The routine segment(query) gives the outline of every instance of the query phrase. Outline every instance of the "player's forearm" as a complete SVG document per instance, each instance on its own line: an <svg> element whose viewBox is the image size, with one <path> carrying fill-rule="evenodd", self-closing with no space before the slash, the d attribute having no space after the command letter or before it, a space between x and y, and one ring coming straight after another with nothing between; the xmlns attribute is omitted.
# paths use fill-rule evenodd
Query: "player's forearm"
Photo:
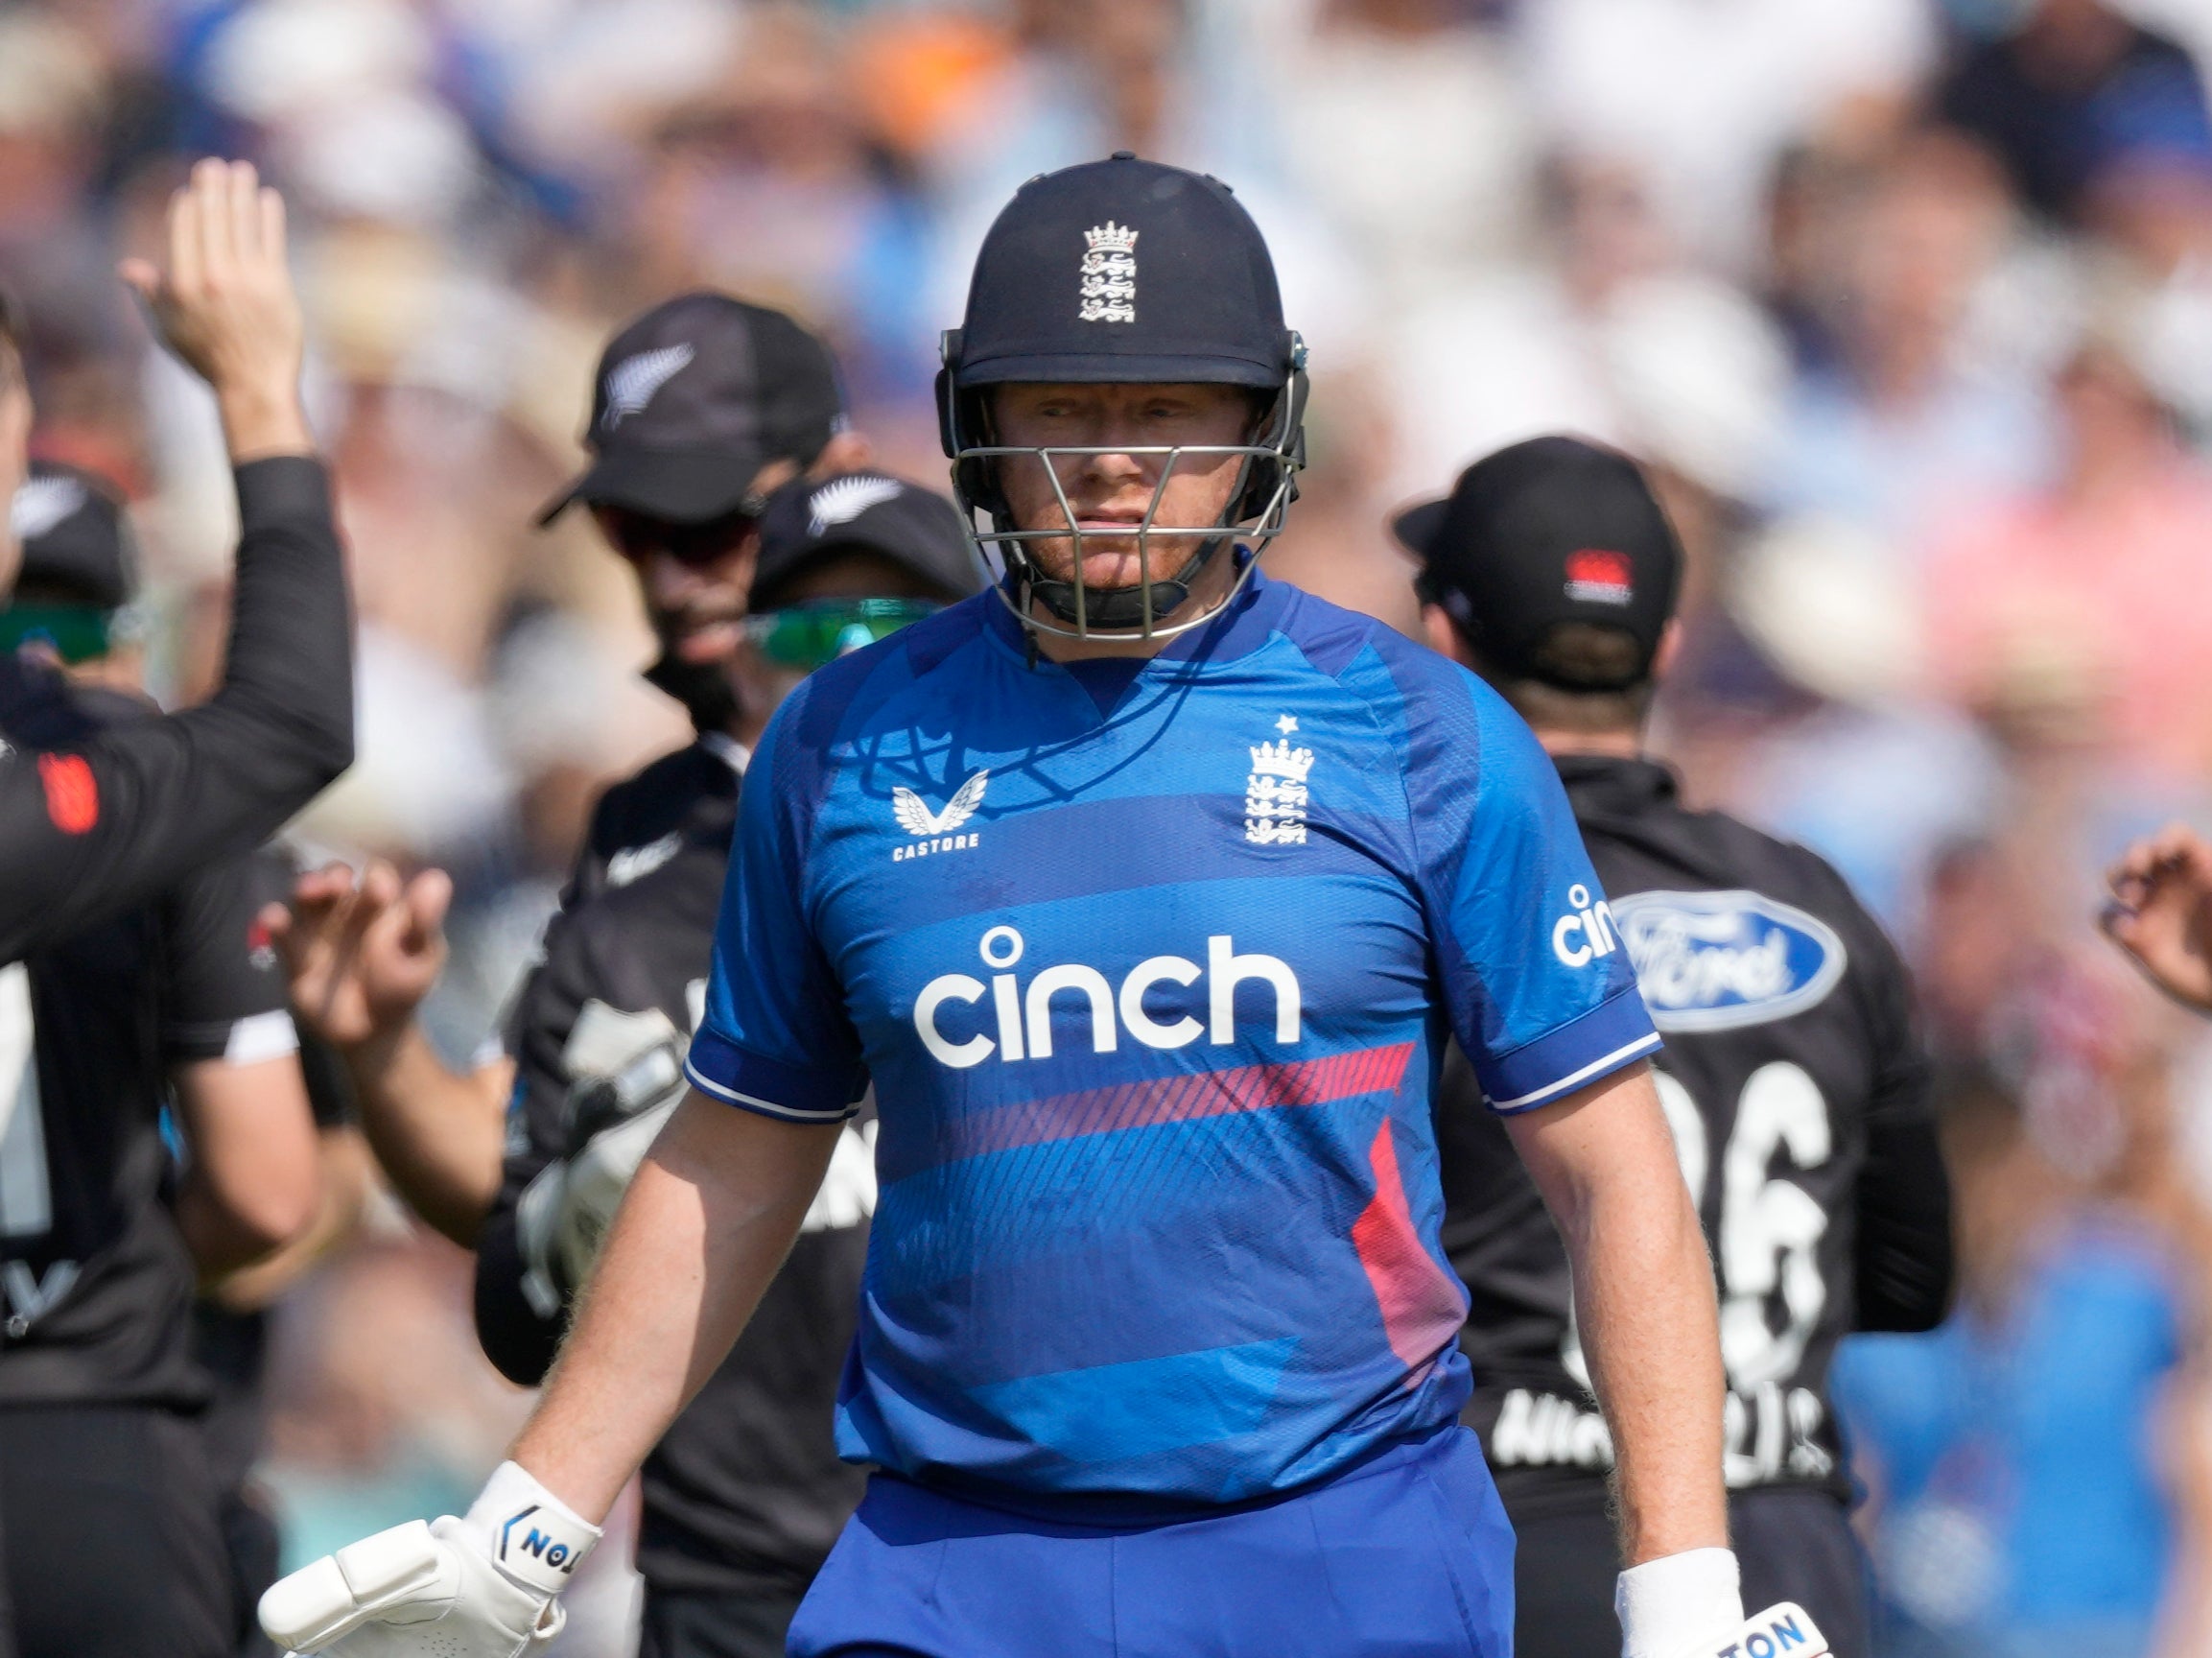
<svg viewBox="0 0 2212 1658"><path fill-rule="evenodd" d="M1631 1565L1693 1549L1728 1544L1725 1491L1722 1482L1724 1378L1719 1357L1715 1293L1708 1257L1685 1194L1626 1190L1593 1194L1575 1243L1575 1291L1585 1351L1615 1448L1619 1523L1624 1562Z"/></svg>
<svg viewBox="0 0 2212 1658"><path fill-rule="evenodd" d="M1578 1324L1591 1378L1614 1442L1623 1557L1629 1565L1727 1542L1726 1497L1722 1480L1724 1378L1719 1355L1716 1298L1710 1265L1648 1070L1640 1066L1508 1125L1558 1223L1572 1262Z"/></svg>
<svg viewBox="0 0 2212 1658"><path fill-rule="evenodd" d="M175 1207L176 1223L196 1267L199 1283L203 1290L274 1253L286 1241L285 1235L259 1224L226 1205L204 1178L189 1174L178 1188Z"/></svg>
<svg viewBox="0 0 2212 1658"><path fill-rule="evenodd" d="M234 466L242 527L224 684L209 704L234 720L247 719L264 773L286 776L302 802L350 765L353 746L352 611L325 470L312 454L277 447Z"/></svg>
<svg viewBox="0 0 2212 1658"><path fill-rule="evenodd" d="M317 1206L306 1226L274 1252L242 1268L220 1275L202 1274L201 1289L232 1312L247 1313L263 1310L355 1231L375 1183L374 1164L359 1130L351 1125L320 1130Z"/></svg>
<svg viewBox="0 0 2212 1658"><path fill-rule="evenodd" d="M836 1143L837 1126L788 1125L693 1094L679 1106L629 1188L540 1405L513 1447L511 1457L586 1518L597 1522L677 1414L721 1362L789 1249Z"/></svg>
<svg viewBox="0 0 2212 1658"><path fill-rule="evenodd" d="M459 1075L445 1067L412 1018L392 1031L343 1051L365 1137L399 1196L429 1224L463 1247L472 1247L498 1194L502 1165L505 1098L512 1068L503 1061Z"/></svg>

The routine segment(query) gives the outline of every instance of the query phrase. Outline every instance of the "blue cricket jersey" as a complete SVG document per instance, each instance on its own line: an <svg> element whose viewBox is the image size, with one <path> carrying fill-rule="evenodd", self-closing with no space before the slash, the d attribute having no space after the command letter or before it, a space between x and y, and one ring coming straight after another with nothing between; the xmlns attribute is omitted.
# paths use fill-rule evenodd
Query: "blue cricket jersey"
<svg viewBox="0 0 2212 1658"><path fill-rule="evenodd" d="M858 1338L838 1402L840 1449L916 1479L1032 1496L1116 1492L1169 1504L1235 1502L1314 1481L1387 1444L1453 1421L1469 1391L1462 1287L1444 1257L1430 1095L1447 1032L1457 1032L1497 1111L1538 1107L1659 1047L1553 768L1525 726L1479 679L1378 624L1257 575L1221 615L1145 663L1029 664L1020 625L986 593L814 674L773 720L749 770L691 1078L708 1095L787 1121L835 1123L875 1083L880 1185Z"/></svg>

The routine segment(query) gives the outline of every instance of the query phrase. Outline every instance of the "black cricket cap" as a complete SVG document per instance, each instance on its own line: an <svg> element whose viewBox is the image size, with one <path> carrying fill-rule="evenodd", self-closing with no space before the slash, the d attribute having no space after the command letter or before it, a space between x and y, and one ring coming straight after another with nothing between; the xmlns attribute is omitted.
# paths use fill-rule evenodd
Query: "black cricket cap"
<svg viewBox="0 0 2212 1658"><path fill-rule="evenodd" d="M1570 691L1620 690L1645 679L1680 590L1681 544L1636 463L1619 452L1566 436L1546 436L1500 449L1464 470L1447 498L1410 508L1393 519L1394 533L1423 561L1417 590L1449 613L1492 667L1512 676L1541 680ZM1635 671L1605 684L1565 680L1541 666L1541 650L1553 628L1565 623L1593 624L1625 630L1638 647Z"/></svg>
<svg viewBox="0 0 2212 1658"><path fill-rule="evenodd" d="M979 592L982 580L962 518L951 502L929 488L870 469L816 483L793 483L775 493L762 521L760 550L750 603L755 612L775 609L779 589L819 560L856 551L882 557L953 599Z"/></svg>
<svg viewBox="0 0 2212 1658"><path fill-rule="evenodd" d="M119 494L106 480L84 469L35 460L10 506L11 524L22 545L22 562L15 592L35 591L36 597L113 611L129 603L137 591L137 546Z"/></svg>
<svg viewBox="0 0 2212 1658"><path fill-rule="evenodd" d="M627 324L609 343L597 369L593 414L584 440L596 458L589 469L540 512L541 528L576 501L622 508L677 522L700 524L741 507L761 467L784 458L809 465L844 423L835 362L824 343L785 314L704 291L666 301Z"/></svg>
<svg viewBox="0 0 2212 1658"><path fill-rule="evenodd" d="M1278 391L1294 367L1295 341L1284 326L1276 272L1259 229L1227 186L1210 177L1122 154L1030 178L993 223L977 254L962 328L947 342L947 366L958 390L1002 383L1227 383Z"/></svg>

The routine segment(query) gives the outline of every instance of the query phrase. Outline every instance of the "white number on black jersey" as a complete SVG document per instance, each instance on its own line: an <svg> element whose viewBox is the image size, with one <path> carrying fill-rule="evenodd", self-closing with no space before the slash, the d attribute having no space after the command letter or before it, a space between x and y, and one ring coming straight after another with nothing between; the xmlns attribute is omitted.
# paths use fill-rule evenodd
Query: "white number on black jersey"
<svg viewBox="0 0 2212 1658"><path fill-rule="evenodd" d="M1726 1472L1731 1487L1759 1482L1779 1473L1824 1475L1830 1457L1814 1440L1826 1412L1816 1392L1781 1386L1795 1373L1827 1301L1817 1252L1828 1222L1824 1210L1797 1181L1768 1173L1778 1149L1799 1172L1824 1165L1832 1150L1828 1108L1814 1079L1797 1063L1775 1060L1755 1070L1744 1086L1717 1172L1721 1185L1717 1262L1721 1347L1730 1389L1726 1408ZM1714 1171L1705 1119L1681 1079L1656 1069L1654 1077L1686 1186L1702 1212ZM1572 1310L1561 1353L1565 1369L1588 1389L1590 1383ZM1778 1290L1784 1317L1779 1331L1769 1322L1769 1307Z"/></svg>

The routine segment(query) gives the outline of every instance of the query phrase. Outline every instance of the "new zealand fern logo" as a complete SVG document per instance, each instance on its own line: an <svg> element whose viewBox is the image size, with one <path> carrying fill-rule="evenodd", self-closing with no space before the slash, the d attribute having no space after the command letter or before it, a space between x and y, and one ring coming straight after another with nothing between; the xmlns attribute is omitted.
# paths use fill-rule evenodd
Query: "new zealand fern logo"
<svg viewBox="0 0 2212 1658"><path fill-rule="evenodd" d="M606 383L606 407L601 422L610 432L626 417L643 412L664 385L694 359L694 349L691 343L685 343L634 355L610 369Z"/></svg>
<svg viewBox="0 0 2212 1658"><path fill-rule="evenodd" d="M875 507L894 499L904 492L904 486L894 479L865 475L853 475L832 481L813 492L810 499L810 534L819 538L829 528L849 523Z"/></svg>
<svg viewBox="0 0 2212 1658"><path fill-rule="evenodd" d="M18 488L10 505L10 526L16 538L28 540L42 536L87 504L87 487L76 479L65 476L46 476L30 479Z"/></svg>

